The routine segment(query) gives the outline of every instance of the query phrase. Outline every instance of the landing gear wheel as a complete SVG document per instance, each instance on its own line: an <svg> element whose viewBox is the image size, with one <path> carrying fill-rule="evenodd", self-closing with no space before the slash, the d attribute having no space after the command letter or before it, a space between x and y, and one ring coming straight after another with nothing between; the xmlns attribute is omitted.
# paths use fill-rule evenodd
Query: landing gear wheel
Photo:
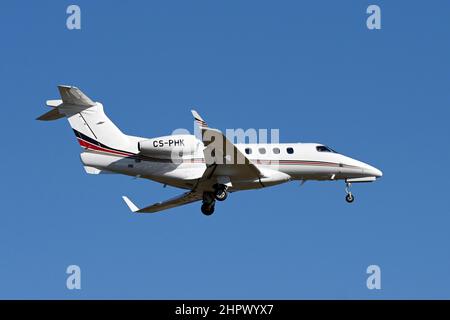
<svg viewBox="0 0 450 320"><path fill-rule="evenodd" d="M228 194L227 190L227 186L222 184L216 184L212 187L214 187L214 195L215 199L219 201L223 201L227 198Z"/></svg>
<svg viewBox="0 0 450 320"><path fill-rule="evenodd" d="M203 203L201 207L201 210L204 215L209 216L213 214L214 212L215 206L216 205L212 204Z"/></svg>
<svg viewBox="0 0 450 320"><path fill-rule="evenodd" d="M352 203L354 200L355 199L353 195L350 190L351 184L352 183L346 182L346 186L345 190L347 194L345 199L348 203Z"/></svg>
<svg viewBox="0 0 450 320"><path fill-rule="evenodd" d="M224 189L220 189L216 191L215 195L215 199L219 201L223 201L227 199L228 195L228 192Z"/></svg>
<svg viewBox="0 0 450 320"><path fill-rule="evenodd" d="M215 194L211 192L204 192L203 195L203 202L201 208L201 210L203 214L208 216L214 213L215 203Z"/></svg>
<svg viewBox="0 0 450 320"><path fill-rule="evenodd" d="M353 195L351 194L353 193L349 193L345 196L347 197L345 198L348 203L352 203L354 200L355 199Z"/></svg>

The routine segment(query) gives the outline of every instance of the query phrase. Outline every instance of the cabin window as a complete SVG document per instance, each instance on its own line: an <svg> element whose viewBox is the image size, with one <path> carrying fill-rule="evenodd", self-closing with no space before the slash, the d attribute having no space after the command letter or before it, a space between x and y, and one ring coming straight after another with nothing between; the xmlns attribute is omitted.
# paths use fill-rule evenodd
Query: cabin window
<svg viewBox="0 0 450 320"><path fill-rule="evenodd" d="M274 148L273 149L273 153L276 154L280 154L280 149L276 147Z"/></svg>
<svg viewBox="0 0 450 320"><path fill-rule="evenodd" d="M292 147L288 147L286 150L288 154L293 154L294 153L294 149Z"/></svg>
<svg viewBox="0 0 450 320"><path fill-rule="evenodd" d="M249 155L252 153L252 149L250 148L245 148L245 153Z"/></svg>
<svg viewBox="0 0 450 320"><path fill-rule="evenodd" d="M259 148L259 153L262 154L266 154L266 149L264 148Z"/></svg>

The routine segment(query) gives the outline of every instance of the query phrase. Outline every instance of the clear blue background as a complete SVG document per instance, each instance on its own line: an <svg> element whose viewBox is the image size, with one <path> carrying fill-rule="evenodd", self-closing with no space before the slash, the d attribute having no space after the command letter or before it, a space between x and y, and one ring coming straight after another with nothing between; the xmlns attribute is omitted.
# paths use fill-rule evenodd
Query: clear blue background
<svg viewBox="0 0 450 320"><path fill-rule="evenodd" d="M450 276L449 147L450 3L446 1L75 1L82 9L82 31L68 31L66 25L68 1L1 1L0 6L0 75L2 120L0 246L0 298L320 298L450 298ZM47 110L44 100L59 98L57 84L76 85L95 100L103 102L110 118L126 133L150 137L170 134L174 128L193 128L189 109L194 105L212 126L219 128L279 128L282 142L321 142L383 170L385 176L377 183L353 186L357 201L351 205L345 203L343 182L292 183L263 190L232 194L211 217L202 216L197 203L158 214L137 216L130 213L121 198L124 193L141 205L169 198L181 191L151 182L123 176L92 176L85 174L78 156L80 149L66 120L44 123L33 120ZM366 28L366 7L374 2L382 8L382 30L372 32ZM82 291L66 290L66 266L76 264L82 268ZM382 269L382 291L366 289L366 268L375 263Z"/></svg>

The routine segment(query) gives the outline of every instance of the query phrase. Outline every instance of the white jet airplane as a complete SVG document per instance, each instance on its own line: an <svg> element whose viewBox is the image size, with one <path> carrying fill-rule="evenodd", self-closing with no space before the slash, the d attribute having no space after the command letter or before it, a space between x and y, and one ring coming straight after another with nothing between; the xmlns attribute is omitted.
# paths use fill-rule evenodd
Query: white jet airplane
<svg viewBox="0 0 450 320"><path fill-rule="evenodd" d="M309 180L344 180L346 184L346 201L350 203L354 201L354 197L350 190L351 183L362 182L371 182L382 176L382 172L374 167L338 153L325 145L313 143L245 144L233 144L220 131L210 128L197 112L191 111L200 130L202 140L197 139L195 135L172 135L148 139L123 134L104 113L102 104L93 101L77 88L70 86L58 86L62 100L48 100L47 105L53 109L36 119L49 122L66 116L82 149L81 159L87 174L116 173L153 180L160 183L189 190L181 195L140 209L124 195L123 199L133 213L152 213L202 200L201 212L206 215L210 215L214 212L215 202L225 200L230 192L268 187L294 180L304 181Z"/></svg>

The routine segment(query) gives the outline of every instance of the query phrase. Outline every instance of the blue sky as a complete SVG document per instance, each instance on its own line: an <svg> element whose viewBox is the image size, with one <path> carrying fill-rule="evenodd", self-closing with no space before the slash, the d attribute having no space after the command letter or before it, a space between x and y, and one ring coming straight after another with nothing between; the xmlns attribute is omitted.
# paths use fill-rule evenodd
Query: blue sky
<svg viewBox="0 0 450 320"><path fill-rule="evenodd" d="M82 30L69 31L66 27L68 1L13 1L0 3L0 29L2 44L0 56L3 120L0 130L3 137L0 230L0 298L191 298L253 298L260 299L341 298L450 298L450 271L448 188L449 138L450 4L446 1L201 1L76 1L82 12ZM110 118L126 133L150 137L170 134L174 128L192 128L190 109L194 105L212 126L219 128L279 128L282 142L320 142L384 170L384 177L375 183L354 186L355 204L346 204L343 182L309 182L302 186L295 182L267 189L232 194L210 218L201 215L198 203L155 215L133 216L120 199L124 193L140 204L148 204L177 195L179 190L123 176L86 176L78 157L80 150L66 120L44 123L33 120L46 110L45 100L58 98L57 84L76 85L95 100L102 102ZM65 288L67 265L78 264L82 271L82 291L70 291ZM366 267L374 263L382 267L382 291L366 289ZM378 4L382 11L382 30L372 31L366 29L367 5Z"/></svg>

